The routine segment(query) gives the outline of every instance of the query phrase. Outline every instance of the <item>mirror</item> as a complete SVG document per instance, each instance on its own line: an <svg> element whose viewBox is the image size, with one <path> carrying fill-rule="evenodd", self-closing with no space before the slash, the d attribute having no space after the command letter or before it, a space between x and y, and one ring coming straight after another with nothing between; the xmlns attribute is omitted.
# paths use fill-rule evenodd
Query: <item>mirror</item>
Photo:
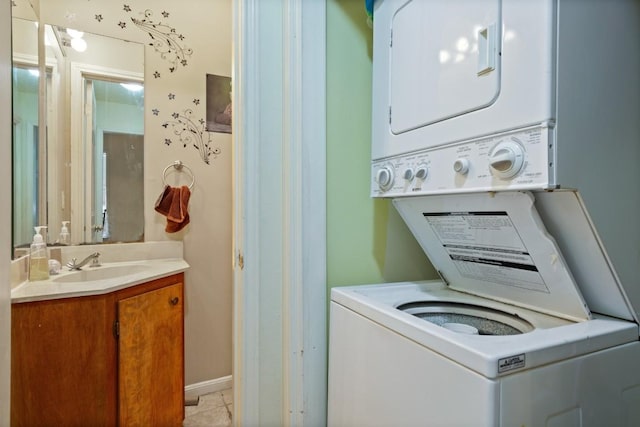
<svg viewBox="0 0 640 427"><path fill-rule="evenodd" d="M29 247L35 225L48 225L46 240L51 244L56 244L63 221L70 221L71 244L143 241L144 236L143 192L144 124L144 48L143 44L86 32L80 32L47 22L47 17L38 17L28 0L15 0L12 8L14 75L14 158L13 247ZM37 20L44 24L40 31L36 24Z"/></svg>
<svg viewBox="0 0 640 427"><path fill-rule="evenodd" d="M31 241L33 227L43 220L46 209L44 190L39 173L39 164L46 156L39 143L39 78L38 55L38 32L35 20L12 17L13 67L12 71L13 111L13 160L13 240L15 245Z"/></svg>
<svg viewBox="0 0 640 427"><path fill-rule="evenodd" d="M73 38L69 41L67 28L53 27L52 31L67 51L70 92L70 138L71 214L70 218L72 243L128 242L144 240L143 193L144 119L143 48L141 44L93 34L84 33L81 38ZM74 50L72 42L82 40L87 49L80 52ZM73 168L76 164L84 167Z"/></svg>

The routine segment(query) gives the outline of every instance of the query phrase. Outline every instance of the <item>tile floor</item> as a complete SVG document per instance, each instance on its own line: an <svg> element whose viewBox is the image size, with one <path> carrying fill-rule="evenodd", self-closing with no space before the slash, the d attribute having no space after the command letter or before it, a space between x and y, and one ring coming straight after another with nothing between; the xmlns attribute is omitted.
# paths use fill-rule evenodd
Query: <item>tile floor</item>
<svg viewBox="0 0 640 427"><path fill-rule="evenodd" d="M185 406L185 419L183 423L183 427L226 427L231 426L232 408L233 410L232 397L232 388L200 396L199 401L197 406Z"/></svg>

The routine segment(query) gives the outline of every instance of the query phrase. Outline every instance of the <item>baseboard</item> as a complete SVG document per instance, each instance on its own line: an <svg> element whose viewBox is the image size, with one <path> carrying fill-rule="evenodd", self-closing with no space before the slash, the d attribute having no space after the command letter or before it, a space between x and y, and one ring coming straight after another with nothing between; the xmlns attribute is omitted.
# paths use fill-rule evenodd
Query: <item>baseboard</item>
<svg viewBox="0 0 640 427"><path fill-rule="evenodd" d="M233 383L231 374L228 376L222 377L215 379L192 384L185 386L185 396L187 399L194 398L198 396L228 389L232 388Z"/></svg>

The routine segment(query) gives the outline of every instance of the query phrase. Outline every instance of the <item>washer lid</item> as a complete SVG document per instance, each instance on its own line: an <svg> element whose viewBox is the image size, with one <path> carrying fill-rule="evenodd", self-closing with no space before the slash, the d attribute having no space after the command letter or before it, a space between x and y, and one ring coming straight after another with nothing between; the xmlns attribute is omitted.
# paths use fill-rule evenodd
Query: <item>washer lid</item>
<svg viewBox="0 0 640 427"><path fill-rule="evenodd" d="M516 305L571 320L586 320L592 318L589 309L555 241L548 233L534 205L535 199L531 193L515 192L477 193L399 198L394 200L394 204L434 266L452 289ZM613 281L612 285L618 294L617 284Z"/></svg>

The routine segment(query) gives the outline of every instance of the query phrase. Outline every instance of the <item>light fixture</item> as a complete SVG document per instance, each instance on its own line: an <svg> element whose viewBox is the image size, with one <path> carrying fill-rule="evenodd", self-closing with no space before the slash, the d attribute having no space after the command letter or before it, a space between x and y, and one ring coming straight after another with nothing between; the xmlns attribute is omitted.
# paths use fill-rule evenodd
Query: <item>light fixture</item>
<svg viewBox="0 0 640 427"><path fill-rule="evenodd" d="M72 48L78 52L84 52L87 48L87 43L84 39L80 38L72 38L70 42Z"/></svg>
<svg viewBox="0 0 640 427"><path fill-rule="evenodd" d="M73 49L79 52L84 52L87 48L87 42L83 38L84 32L69 28L66 28L66 32L71 38L69 43Z"/></svg>
<svg viewBox="0 0 640 427"><path fill-rule="evenodd" d="M82 38L84 34L84 32L69 28L66 28L66 31L69 36L73 39L78 38Z"/></svg>

